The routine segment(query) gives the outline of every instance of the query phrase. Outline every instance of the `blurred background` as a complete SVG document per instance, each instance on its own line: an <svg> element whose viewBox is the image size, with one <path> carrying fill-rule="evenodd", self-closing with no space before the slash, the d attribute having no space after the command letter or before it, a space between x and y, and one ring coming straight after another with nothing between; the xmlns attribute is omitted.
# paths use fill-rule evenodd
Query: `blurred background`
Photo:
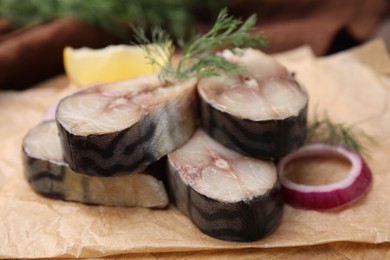
<svg viewBox="0 0 390 260"><path fill-rule="evenodd" d="M213 23L220 9L227 6L230 14L244 19L255 12L258 17L258 23L253 33L262 33L268 37L270 43L262 50L270 54L285 51L304 45L309 45L316 56L326 56L353 47L378 37L383 38L389 49L390 43L390 2L386 0L274 0L222 0L218 1L198 0L109 0L0 0L0 89L24 89L63 72L62 51L65 46L101 48L113 44L132 44L132 26L140 26L146 29L156 26L166 28L177 41L188 38L194 33L207 31Z"/></svg>

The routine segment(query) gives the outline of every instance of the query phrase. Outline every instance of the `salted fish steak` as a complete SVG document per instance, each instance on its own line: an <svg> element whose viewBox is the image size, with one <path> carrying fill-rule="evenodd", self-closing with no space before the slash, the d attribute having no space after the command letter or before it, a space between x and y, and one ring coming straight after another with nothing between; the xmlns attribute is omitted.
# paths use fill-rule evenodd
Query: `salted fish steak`
<svg viewBox="0 0 390 260"><path fill-rule="evenodd" d="M272 161L261 160L245 156L227 148L212 139L202 130L197 130L191 139L184 145L168 155L168 189L171 200L181 212L188 216L197 227L205 234L218 239L232 241L255 241L276 229L282 216L283 203L275 165Z"/></svg>
<svg viewBox="0 0 390 260"><path fill-rule="evenodd" d="M167 85L159 79L156 74L142 76L129 80L94 86L76 93L61 100L56 111L56 117L65 160L74 171L94 176L115 176L142 169L166 155L188 140L196 128L197 122L197 112L196 79L192 79Z"/></svg>
<svg viewBox="0 0 390 260"><path fill-rule="evenodd" d="M111 206L121 206L140 207L161 208L168 205L168 196L162 181L149 174L142 172L135 172L120 176L106 177L90 176L73 171L64 161L56 123L55 121L45 121L30 130L23 140L23 156L25 176L30 186L35 192L46 197L84 203Z"/></svg>
<svg viewBox="0 0 390 260"><path fill-rule="evenodd" d="M234 53L226 50L220 54L230 62L240 64L244 69L241 73L229 74L203 78L199 80L198 91L200 98L201 124L204 130L214 139L230 148L246 155L262 158L279 158L295 150L303 144L306 134L306 129L308 98L305 91L285 68L271 57L256 49L247 49Z"/></svg>

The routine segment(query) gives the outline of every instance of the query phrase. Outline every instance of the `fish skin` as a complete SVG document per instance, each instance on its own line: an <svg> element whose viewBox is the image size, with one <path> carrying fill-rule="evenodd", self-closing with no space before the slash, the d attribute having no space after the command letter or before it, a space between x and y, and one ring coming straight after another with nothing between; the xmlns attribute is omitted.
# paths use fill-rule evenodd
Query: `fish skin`
<svg viewBox="0 0 390 260"><path fill-rule="evenodd" d="M266 54L259 50L249 48L240 50L236 53L226 49L221 54L227 61L241 65L245 69L241 72L201 78L198 82L198 93L200 101L201 126L211 137L227 147L248 156L272 159L282 157L303 145L306 135L306 127L308 104L308 96L305 90L288 70L271 56Z"/></svg>
<svg viewBox="0 0 390 260"><path fill-rule="evenodd" d="M283 202L280 184L278 183L277 175L264 193L260 192L249 197L245 196L231 201L213 198L204 194L206 190L199 190L195 188L196 184L192 182L193 178L187 175L196 175L198 179L202 179L202 170L196 173L191 171L186 172L179 161L177 155L184 146L168 155L167 176L167 184L170 200L176 207L181 212L185 215L198 227L200 231L207 235L221 240L241 242L250 242L258 240L275 230L280 222L283 211ZM208 145L213 140L205 140ZM200 153L203 151L200 150L193 153ZM195 167L201 167L197 162ZM276 168L274 168L274 174L276 175ZM194 133L194 139L198 133ZM259 178L261 178L261 172L259 172ZM263 190L263 187L257 188Z"/></svg>
<svg viewBox="0 0 390 260"><path fill-rule="evenodd" d="M24 175L31 188L36 192L41 195L45 197L64 200L65 196L64 188L62 184L64 180L65 170L63 164L59 163L50 163L49 161L42 159L30 157L23 147L23 157Z"/></svg>
<svg viewBox="0 0 390 260"><path fill-rule="evenodd" d="M222 240L240 242L251 242L256 241L273 232L280 223L283 210L283 202L279 182L275 183L275 186L264 195L256 197L249 201L244 201L228 203L212 199L204 195L199 193L184 183L179 173L168 160L168 189L170 201L199 228L200 231L209 236Z"/></svg>
<svg viewBox="0 0 390 260"><path fill-rule="evenodd" d="M74 135L64 127L57 118L57 123L65 160L74 171L93 176L116 176L126 174L129 172L142 170L152 163L157 161L164 156L181 145L188 140L198 125L198 102L196 92L196 81L193 78L186 83L192 85L186 87L186 91L177 94L176 99L172 99L146 114L139 121L125 129L116 132L108 133L100 133L85 135Z"/></svg>
<svg viewBox="0 0 390 260"><path fill-rule="evenodd" d="M158 179L156 175L163 175L163 171L158 174L154 172L154 176L141 172L128 173L127 175L112 177L100 177L90 176L73 171L65 162L43 158L30 154L28 145L25 140L29 134L26 135L22 148L23 154L24 175L30 186L36 193L48 198L69 201L80 202L86 204L112 206L141 207L156 208L163 208L167 206L169 202L167 193L162 180ZM52 121L50 122L43 122L35 128L43 127L46 124L56 124ZM46 138L53 138L53 136L49 136Z"/></svg>
<svg viewBox="0 0 390 260"><path fill-rule="evenodd" d="M306 137L307 127L307 114L308 104L300 110L297 116L293 116L280 120L273 120L255 121L248 119L240 118L218 109L200 97L200 115L201 126L204 131L214 139L229 148L242 154L258 158L280 158L297 149L302 146Z"/></svg>

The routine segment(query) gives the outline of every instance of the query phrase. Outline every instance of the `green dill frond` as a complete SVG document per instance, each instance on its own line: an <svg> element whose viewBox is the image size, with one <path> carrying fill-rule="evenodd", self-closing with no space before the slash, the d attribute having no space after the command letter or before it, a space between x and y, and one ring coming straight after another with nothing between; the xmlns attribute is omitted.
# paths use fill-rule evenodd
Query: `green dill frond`
<svg viewBox="0 0 390 260"><path fill-rule="evenodd" d="M144 29L140 27L133 27L134 35L135 40L139 43L140 48L142 48L145 54L145 58L148 60L151 65L160 67L161 69L159 76L162 80L166 80L166 77L174 73L173 71L172 58L174 54L174 48L171 37L166 31L159 27L152 28L150 40L147 36Z"/></svg>
<svg viewBox="0 0 390 260"><path fill-rule="evenodd" d="M176 38L185 37L189 27L196 21L196 17L192 12L192 6L195 4L193 0L95 0L0 0L0 16L10 20L16 28L32 26L58 18L63 17L71 17L79 19L113 34L120 37L124 40L128 40L128 29L127 24L135 24L147 28L154 26L159 26L167 28ZM205 11L214 12L209 5L204 5Z"/></svg>
<svg viewBox="0 0 390 260"><path fill-rule="evenodd" d="M373 139L356 126L339 123L334 123L327 117L321 120L320 121L316 116L312 124L308 126L308 130L306 139L307 143L313 143L318 142L330 144L335 145L339 145L343 146L360 153L366 149L362 146L361 139L363 138L373 142Z"/></svg>
<svg viewBox="0 0 390 260"><path fill-rule="evenodd" d="M241 48L258 47L267 44L267 40L263 36L250 34L250 30L256 25L256 15L252 15L245 22L228 15L227 9L222 9L219 14L213 27L205 34L201 35L197 35L191 39L186 43L179 42L179 46L182 50L182 55L175 67L170 63L163 67L160 74L161 78L174 78L180 80L193 77L213 76L223 73L242 72L243 68L236 64L230 63L216 52L219 50L230 49L234 52L236 48ZM139 29L134 30L136 40L143 45L153 43L158 44L162 44L170 38L167 33L160 28L152 30L151 41L147 38L144 31ZM153 57L149 57L150 62L154 63ZM160 36L164 39L161 41Z"/></svg>

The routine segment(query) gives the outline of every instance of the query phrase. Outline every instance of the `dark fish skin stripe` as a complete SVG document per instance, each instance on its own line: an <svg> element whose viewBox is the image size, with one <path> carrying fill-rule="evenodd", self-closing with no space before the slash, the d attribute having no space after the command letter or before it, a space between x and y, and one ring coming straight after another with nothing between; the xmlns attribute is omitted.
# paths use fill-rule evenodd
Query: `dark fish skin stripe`
<svg viewBox="0 0 390 260"><path fill-rule="evenodd" d="M102 158L106 159L111 158L114 154L115 149L118 144L120 145L120 141L124 141L122 139L126 137L126 131L121 131L111 141L103 142L108 144L107 147L101 147L97 145L92 141L87 140L92 139L96 136L100 137L97 135L91 135L84 138L75 138L75 146L81 148L86 151L91 151L95 152ZM126 146L123 154L127 155L131 153L139 145L151 138L155 131L155 128L152 124L147 130L143 136L142 136L134 142Z"/></svg>
<svg viewBox="0 0 390 260"><path fill-rule="evenodd" d="M270 197L274 197L275 202L279 201L280 203L281 199L275 198L275 195L280 196L280 192L275 192L276 188L267 192L267 193L263 195L261 200L258 198L254 198L251 202L247 203L242 201L237 203L226 203L217 201L213 199L207 197L197 192L190 187L188 187L189 193L189 199L192 203L191 206L191 210L195 210L205 219L210 222L214 221L218 219L231 219L232 217L241 215L244 210L248 211L252 211L251 207L252 207L254 203L258 203L261 207L262 201L266 200ZM217 208L216 212L209 213L211 212L203 210L206 207L210 207ZM200 203L203 205L196 205Z"/></svg>
<svg viewBox="0 0 390 260"><path fill-rule="evenodd" d="M45 197L53 199L63 200L65 199L65 195L63 193L50 191L51 192L35 191L39 194Z"/></svg>
<svg viewBox="0 0 390 260"><path fill-rule="evenodd" d="M65 200L65 194L59 190L55 190L57 185L52 184L58 184L58 187L61 187L65 176L64 168L63 165L59 164L58 165L48 161L41 159L34 158L29 156L23 148L23 153L24 175L30 186L35 192L43 196L49 198Z"/></svg>
<svg viewBox="0 0 390 260"><path fill-rule="evenodd" d="M49 163L47 160L39 159L29 156L23 148L23 158L24 170L25 168L24 174L26 178L29 182L37 182L43 179L47 179L55 181L63 181L64 177L64 170L62 166L58 164L53 163Z"/></svg>
<svg viewBox="0 0 390 260"><path fill-rule="evenodd" d="M106 167L98 165L95 160L90 158L86 157L81 158L81 162L88 171L89 175L94 176L105 176L105 177L121 175L123 173L128 173L134 171L134 170L139 168L143 163L146 164L149 162L157 161L158 159L154 158L153 155L149 154L145 154L145 155L136 161L132 161L131 164L116 164L110 167Z"/></svg>
<svg viewBox="0 0 390 260"><path fill-rule="evenodd" d="M26 166L30 166L34 164L37 160L37 159L27 156L26 152L23 148L24 161L26 164Z"/></svg>
<svg viewBox="0 0 390 260"><path fill-rule="evenodd" d="M215 200L197 192L193 189L185 184L181 178L179 173L168 160L168 189L171 201L183 214L187 215L196 226L206 235L222 240L240 242L250 242L255 241L261 238L275 230L281 219L283 208L283 202L280 187L278 183L269 191L262 196L256 197L249 201L242 201L234 203L227 203Z"/></svg>
<svg viewBox="0 0 390 260"><path fill-rule="evenodd" d="M212 128L218 127L235 128L234 130L238 131L248 140L252 139L259 142L263 142L271 144L274 143L272 139L277 129L275 127L280 120L269 120L261 122L261 128L259 122L249 120L245 119L240 119L227 113L219 111L209 104L204 101L202 101L207 108L207 113L203 114L208 114L210 118L209 123L209 127ZM201 110L204 111L205 109Z"/></svg>
<svg viewBox="0 0 390 260"><path fill-rule="evenodd" d="M235 216L240 215L240 211L241 209L238 204L224 203L214 200L196 192L190 187L188 187L189 192L188 194L189 198L188 200L192 202L190 206L189 214L191 214L194 209L200 216L206 220L211 222L222 219L229 219ZM211 213L204 209L209 207L217 208L216 212ZM197 205L201 203L203 205Z"/></svg>
<svg viewBox="0 0 390 260"><path fill-rule="evenodd" d="M305 137L306 127L306 121L300 123L299 118L306 113L306 108L300 112L299 117L291 117L284 120L276 120L257 122L239 119L229 114L220 111L207 104L203 104L208 106L206 114L209 113L210 119L213 123L206 128L211 136L225 145L244 154L259 157L280 157L296 148L290 147L289 143L296 143L298 148L302 143ZM229 137L222 139L218 134L222 132ZM296 124L300 125L299 132L294 129ZM252 148L258 144L259 149L254 149ZM230 122L237 127L233 128L229 123ZM262 148L263 146L268 147L268 149Z"/></svg>
<svg viewBox="0 0 390 260"><path fill-rule="evenodd" d="M81 172L93 176L113 176L120 175L125 172L133 171L140 167L143 163L152 162L156 159L150 154L146 152L148 148L142 145L152 137L155 131L155 126L152 121L146 118L146 123L138 123L127 129L122 130L117 134L80 136L76 136L68 132L58 123L60 135L64 142L69 145L62 145L65 159L74 171ZM128 156L133 153L138 153L143 154L142 158L149 161L142 162L137 156ZM129 143L130 139L133 141Z"/></svg>
<svg viewBox="0 0 390 260"><path fill-rule="evenodd" d="M212 138L229 148L246 155L261 158L279 158L299 148L304 142L306 135L307 105L300 111L298 115L281 120L251 121L252 120L242 119L221 111L214 107L203 99L200 96L201 122L201 126Z"/></svg>
<svg viewBox="0 0 390 260"><path fill-rule="evenodd" d="M137 151L138 147L139 146L144 143L148 141L152 137L155 132L155 128L156 129L154 124L151 124L151 126L147 128L146 132L138 139L136 141L132 143L127 145L124 150L123 154L128 155L132 153Z"/></svg>
<svg viewBox="0 0 390 260"><path fill-rule="evenodd" d="M30 182L35 182L39 181L43 179L48 179L51 181L55 181L62 182L64 179L64 175L54 175L53 173L49 172L41 172L36 174L35 174L29 177L28 180Z"/></svg>
<svg viewBox="0 0 390 260"><path fill-rule="evenodd" d="M218 141L226 146L239 152L242 154L259 157L264 157L268 158L270 156L266 156L264 151L270 151L274 150L275 144L267 142L260 143L256 142L250 142L250 140L245 140L238 138L234 131L230 132L227 127L216 127L211 129L209 135L213 137L218 136ZM268 140L272 140L270 137ZM254 145L257 148L253 148Z"/></svg>
<svg viewBox="0 0 390 260"><path fill-rule="evenodd" d="M89 139L93 139L98 135L93 135L87 136L83 138L76 138L75 141L75 146L81 148L86 151L92 151L96 152L99 156L105 159L112 157L114 155L113 153L115 148L121 140L126 133L125 131L121 131L110 141L102 142L107 147L100 147L94 143L88 140Z"/></svg>
<svg viewBox="0 0 390 260"><path fill-rule="evenodd" d="M280 220L283 205L280 191L276 192L276 188L259 198L253 198L251 202L226 203L213 200L202 195L193 190L189 187L191 193L193 193L191 197L193 198L195 192L200 197L208 201L209 205L204 206L203 210L193 199L189 201L193 209L197 211L189 210L190 217L203 233L219 239L241 242L255 241L259 239L259 234L266 234L270 232L276 227ZM268 201L273 201L268 203L275 209L268 214L265 213L262 205ZM240 226L234 225L231 220L235 218L239 218ZM222 208L215 212L209 214L210 207L217 208ZM268 223L259 223L263 219L268 219ZM217 226L218 222L227 224ZM230 209L234 207L234 211Z"/></svg>

